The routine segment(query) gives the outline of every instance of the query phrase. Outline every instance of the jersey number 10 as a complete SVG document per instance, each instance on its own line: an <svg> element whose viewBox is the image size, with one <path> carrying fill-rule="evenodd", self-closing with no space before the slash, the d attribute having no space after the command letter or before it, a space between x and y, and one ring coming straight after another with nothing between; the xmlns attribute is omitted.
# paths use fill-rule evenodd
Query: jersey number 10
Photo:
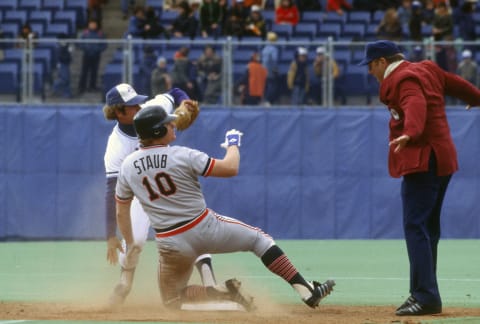
<svg viewBox="0 0 480 324"><path fill-rule="evenodd" d="M170 175L164 172L160 172L155 175L154 179L157 187L159 191L162 195L167 196L174 194L176 191L176 187ZM160 194L153 189L148 177L143 177L142 183L147 190L149 194L149 199L152 201L160 198Z"/></svg>

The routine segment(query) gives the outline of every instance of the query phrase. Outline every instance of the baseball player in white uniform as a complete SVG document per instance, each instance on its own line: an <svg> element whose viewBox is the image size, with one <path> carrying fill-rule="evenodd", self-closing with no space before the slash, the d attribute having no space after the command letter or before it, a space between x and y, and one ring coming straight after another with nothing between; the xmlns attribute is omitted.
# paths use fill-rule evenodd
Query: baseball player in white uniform
<svg viewBox="0 0 480 324"><path fill-rule="evenodd" d="M135 114L141 107L153 104L161 104L169 113L184 101L189 100L185 92L177 88L172 89L168 93L160 94L146 102L147 96L139 95L129 84L119 84L106 93L106 104L103 109L105 118L109 120L116 120L117 122L108 140L104 159L106 174L106 212L107 234L107 260L114 265L118 261L121 266L120 281L116 286L110 298L110 306L122 304L131 289L135 270L138 260L138 254L135 261L126 266L126 257L125 253L120 252L117 258L117 250L122 244L116 234L115 205L114 192L120 167L125 158L131 153L137 150L139 143L133 124L133 118ZM139 254L148 237L150 220L137 200L133 199L130 214L132 218L133 238ZM197 266L200 272L203 283L209 287L216 284L212 268L210 255L201 255L197 261Z"/></svg>
<svg viewBox="0 0 480 324"><path fill-rule="evenodd" d="M306 281L271 237L260 230L236 219L220 215L207 207L198 178L199 176L232 177L238 173L239 167L241 138L243 134L237 130L227 131L223 145L227 149L223 159L215 159L200 151L185 147L168 145L176 138L174 121L177 115L169 114L160 106L150 106L139 111L134 118L134 125L141 142L140 149L128 156L122 164L116 187L116 205L118 226L125 240L127 250L136 248L130 215L132 202L135 196L147 214L156 233L156 241L159 254L159 280L163 303L171 308L181 308L182 303L202 300L221 299L233 300L241 304L248 310L253 309L252 299L244 295L239 289L240 283L234 279L226 281L224 287L187 286L196 259L203 253L224 253L242 251L250 251L260 258L263 263L268 269L288 282L298 293L303 301L312 308L317 307L321 299L325 297L332 291L335 284L334 280L328 280L324 283Z"/></svg>

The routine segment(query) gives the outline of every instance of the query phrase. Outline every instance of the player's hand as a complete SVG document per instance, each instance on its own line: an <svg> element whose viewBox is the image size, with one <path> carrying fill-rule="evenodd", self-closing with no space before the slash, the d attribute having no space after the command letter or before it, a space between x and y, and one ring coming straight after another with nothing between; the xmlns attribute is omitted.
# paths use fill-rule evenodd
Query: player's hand
<svg viewBox="0 0 480 324"><path fill-rule="evenodd" d="M219 145L225 149L229 147L234 145L240 147L241 145L241 138L244 134L238 130L234 129L230 129L232 130L227 131L225 135L225 141Z"/></svg>
<svg viewBox="0 0 480 324"><path fill-rule="evenodd" d="M410 136L406 135L402 135L398 137L389 142L389 146L396 146L394 150L394 153L397 153L401 151L407 144L410 139Z"/></svg>
<svg viewBox="0 0 480 324"><path fill-rule="evenodd" d="M120 241L116 236L111 236L107 241L107 260L110 264L115 265L118 261L118 257L117 250L123 251L122 245Z"/></svg>
<svg viewBox="0 0 480 324"><path fill-rule="evenodd" d="M468 105L464 108L467 110L469 110L475 106Z"/></svg>

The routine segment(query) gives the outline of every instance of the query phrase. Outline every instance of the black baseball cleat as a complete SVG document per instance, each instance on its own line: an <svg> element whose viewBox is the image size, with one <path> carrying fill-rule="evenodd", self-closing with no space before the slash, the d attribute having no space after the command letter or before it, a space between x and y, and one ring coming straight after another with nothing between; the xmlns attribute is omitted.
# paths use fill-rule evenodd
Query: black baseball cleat
<svg viewBox="0 0 480 324"><path fill-rule="evenodd" d="M256 308L253 302L253 297L247 294L240 288L241 286L241 282L234 278L233 279L226 280L225 285L229 293L230 299L235 302L236 302L244 307L246 311L254 311Z"/></svg>
<svg viewBox="0 0 480 324"><path fill-rule="evenodd" d="M409 305L415 302L417 300L412 296L411 295L405 300L406 301L395 310L398 311L403 308L404 308Z"/></svg>
<svg viewBox="0 0 480 324"><path fill-rule="evenodd" d="M312 308L316 308L319 304L321 300L331 293L332 290L335 285L335 281L333 280L327 280L326 282L322 283L322 284L316 281L312 281L313 287L312 295L308 298L303 300L308 306Z"/></svg>
<svg viewBox="0 0 480 324"><path fill-rule="evenodd" d="M442 306L440 305L423 305L417 301L412 296L413 300L414 301L408 304L404 307L397 310L396 313L397 316L412 316L427 315L438 314L442 312Z"/></svg>

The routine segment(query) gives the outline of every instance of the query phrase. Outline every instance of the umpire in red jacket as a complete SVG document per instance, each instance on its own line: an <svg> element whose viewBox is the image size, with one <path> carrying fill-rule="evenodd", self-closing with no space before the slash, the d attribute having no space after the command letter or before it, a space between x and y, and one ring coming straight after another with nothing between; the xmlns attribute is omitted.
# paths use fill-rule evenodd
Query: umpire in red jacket
<svg viewBox="0 0 480 324"><path fill-rule="evenodd" d="M401 188L403 211L403 224L410 265L410 296L396 311L396 315L421 315L442 313L442 303L438 288L436 273L437 261L437 248L440 236L440 214L443 201L451 176L458 168L456 149L451 136L445 110L445 95L455 97L472 106L480 106L480 91L471 84L458 76L444 71L431 61L423 61L416 63L408 62L397 45L389 41L379 40L366 45L365 56L359 65L368 65L369 72L380 82L380 99L387 107L391 115L389 123L389 150L388 163L390 175L394 177L403 177Z"/></svg>

